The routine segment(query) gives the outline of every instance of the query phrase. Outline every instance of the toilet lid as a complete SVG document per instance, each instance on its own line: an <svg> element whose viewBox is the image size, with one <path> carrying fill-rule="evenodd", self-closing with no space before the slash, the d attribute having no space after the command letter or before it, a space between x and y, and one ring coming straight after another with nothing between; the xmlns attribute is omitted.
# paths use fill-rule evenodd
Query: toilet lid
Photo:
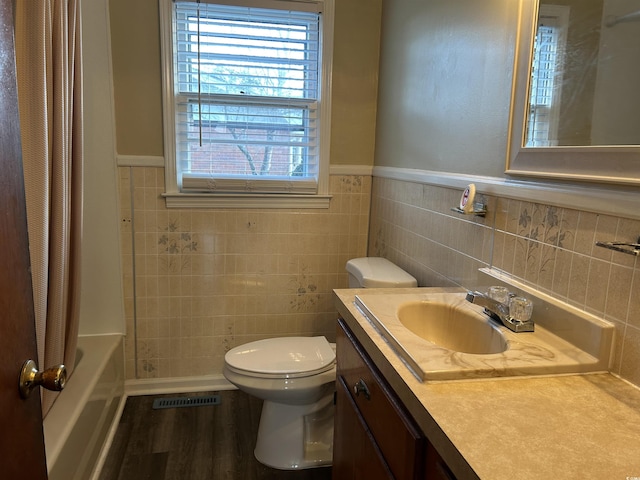
<svg viewBox="0 0 640 480"><path fill-rule="evenodd" d="M259 340L235 347L225 354L225 360L228 365L236 369L251 372L276 375L285 375L307 373L324 370L335 362L335 352L324 336L316 337L288 337Z"/></svg>

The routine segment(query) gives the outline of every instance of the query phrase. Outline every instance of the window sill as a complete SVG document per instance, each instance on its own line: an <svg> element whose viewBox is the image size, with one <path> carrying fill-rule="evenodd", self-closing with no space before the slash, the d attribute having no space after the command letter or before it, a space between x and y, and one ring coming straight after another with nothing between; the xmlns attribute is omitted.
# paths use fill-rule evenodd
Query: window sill
<svg viewBox="0 0 640 480"><path fill-rule="evenodd" d="M162 195L165 199L167 208L236 208L259 209L329 209L331 195L259 194L200 194L166 193Z"/></svg>

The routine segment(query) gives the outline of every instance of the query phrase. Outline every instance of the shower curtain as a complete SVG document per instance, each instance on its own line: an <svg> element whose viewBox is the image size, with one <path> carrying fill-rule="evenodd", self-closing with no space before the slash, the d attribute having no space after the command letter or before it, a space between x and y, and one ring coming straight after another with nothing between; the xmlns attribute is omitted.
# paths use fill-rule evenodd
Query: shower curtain
<svg viewBox="0 0 640 480"><path fill-rule="evenodd" d="M17 74L27 213L38 352L39 370L63 363L71 375L74 366L78 329L80 282L80 251L82 228L82 178L83 172L81 42L80 29L80 0L16 0L15 33ZM43 417L48 412L58 393L42 390Z"/></svg>

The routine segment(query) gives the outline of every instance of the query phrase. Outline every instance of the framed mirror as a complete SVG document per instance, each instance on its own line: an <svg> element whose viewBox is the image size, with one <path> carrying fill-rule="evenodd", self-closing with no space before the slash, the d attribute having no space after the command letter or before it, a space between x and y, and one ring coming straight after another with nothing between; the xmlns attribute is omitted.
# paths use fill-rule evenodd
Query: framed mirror
<svg viewBox="0 0 640 480"><path fill-rule="evenodd" d="M640 185L640 51L640 2L632 0L521 0L511 107L510 130L506 173L510 175L540 177L621 184Z"/></svg>

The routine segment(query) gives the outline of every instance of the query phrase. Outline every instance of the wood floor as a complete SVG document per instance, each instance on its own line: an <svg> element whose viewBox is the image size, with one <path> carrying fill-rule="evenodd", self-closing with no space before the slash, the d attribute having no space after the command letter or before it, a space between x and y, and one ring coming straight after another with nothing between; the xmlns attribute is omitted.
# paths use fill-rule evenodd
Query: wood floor
<svg viewBox="0 0 640 480"><path fill-rule="evenodd" d="M238 390L227 391L190 394L191 397L216 393L221 396L221 403L217 405L152 410L153 400L162 396L141 396L128 398L114 439L100 476L100 480L270 480L330 480L332 468L328 467L291 471L285 471L268 468L256 461L253 454L262 401ZM168 395L165 397L175 397L181 395Z"/></svg>

